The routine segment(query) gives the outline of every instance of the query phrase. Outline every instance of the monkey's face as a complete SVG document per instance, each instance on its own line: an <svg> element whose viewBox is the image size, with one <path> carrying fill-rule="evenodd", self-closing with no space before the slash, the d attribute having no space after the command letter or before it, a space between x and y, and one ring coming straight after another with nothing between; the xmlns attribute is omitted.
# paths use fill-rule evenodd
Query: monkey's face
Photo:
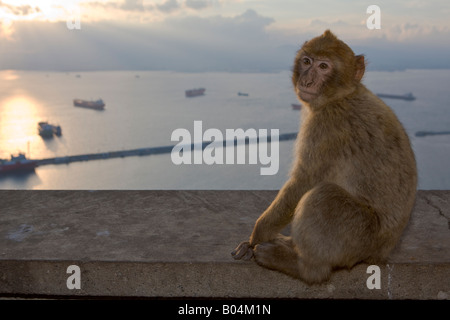
<svg viewBox="0 0 450 320"><path fill-rule="evenodd" d="M331 60L325 57L315 57L304 52L299 58L297 65L298 71L298 78L295 85L295 89L300 99L306 102L310 102L312 101L321 95L327 81L333 73L334 66Z"/></svg>
<svg viewBox="0 0 450 320"><path fill-rule="evenodd" d="M341 98L353 92L363 76L365 68L364 56L356 56L351 49L328 30L324 34L304 43L302 47L297 53L294 63L292 79L295 90L299 99L309 104L313 103L315 107L326 104L330 102Z"/></svg>

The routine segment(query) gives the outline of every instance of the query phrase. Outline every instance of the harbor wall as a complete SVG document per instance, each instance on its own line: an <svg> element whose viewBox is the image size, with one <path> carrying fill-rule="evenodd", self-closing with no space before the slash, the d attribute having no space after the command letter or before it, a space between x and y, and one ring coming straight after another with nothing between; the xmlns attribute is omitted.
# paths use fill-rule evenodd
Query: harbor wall
<svg viewBox="0 0 450 320"><path fill-rule="evenodd" d="M122 157L154 155L171 153L175 145L169 145L167 146L151 147L117 151L84 154L80 155L65 156L41 159L38 159L38 166L53 164L53 165L60 164L67 164L72 162L89 161L93 160L110 159ZM286 133L278 136L278 141L296 140L297 133ZM202 142L202 150L203 150L212 142ZM194 149L194 143L186 147L192 150ZM225 148L228 142L223 140L222 145ZM245 138L245 144L249 144L250 140ZM267 141L271 143L271 137L269 136ZM233 141L236 145L237 138ZM259 143L259 137L257 137L257 143Z"/></svg>
<svg viewBox="0 0 450 320"><path fill-rule="evenodd" d="M237 244L249 237L255 221L277 195L276 191L68 191L0 190L0 298L97 298L101 297L144 298L209 298L328 299L450 299L450 191L419 191L411 219L398 245L386 261L372 265L360 264L350 270L337 270L327 283L311 286L280 273L262 268L251 261L234 261L230 254Z"/></svg>

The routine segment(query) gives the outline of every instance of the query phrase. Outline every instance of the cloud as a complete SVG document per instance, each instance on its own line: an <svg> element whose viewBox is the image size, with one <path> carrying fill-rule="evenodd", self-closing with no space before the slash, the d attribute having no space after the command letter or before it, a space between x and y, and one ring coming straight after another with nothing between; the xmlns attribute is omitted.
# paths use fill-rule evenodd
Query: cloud
<svg viewBox="0 0 450 320"><path fill-rule="evenodd" d="M107 10L113 9L122 11L127 12L127 11L134 12L144 12L157 11L166 14L168 14L176 12L186 8L195 10L199 10L207 8L212 6L214 0L187 0L183 1L179 0L166 0L160 4L144 4L144 0L122 0L124 1L108 2L91 2L83 3L83 6L88 7L95 8L99 8Z"/></svg>
<svg viewBox="0 0 450 320"><path fill-rule="evenodd" d="M315 28L320 27L318 28L322 28L341 27L348 27L349 25L348 23L341 20L332 21L332 22L325 21L318 19L314 19L310 21L309 26Z"/></svg>
<svg viewBox="0 0 450 320"><path fill-rule="evenodd" d="M168 13L172 12L180 8L180 6L177 0L166 0L163 4L159 5L156 5L156 7L159 11L163 12Z"/></svg>
<svg viewBox="0 0 450 320"><path fill-rule="evenodd" d="M252 9L248 9L244 13L232 17L216 16L203 18L196 16L190 16L181 18L177 17L166 19L162 26L169 28L178 28L181 33L184 29L194 37L190 38L212 38L209 40L228 41L237 41L254 42L267 36L265 28L275 21L271 18L262 16ZM245 37L251 34L251 37Z"/></svg>
<svg viewBox="0 0 450 320"><path fill-rule="evenodd" d="M55 23L24 21L14 22L15 34L15 42L0 39L0 68L21 69L56 70L68 71L73 70L142 69L186 71L206 71L210 70L233 71L271 71L289 67L275 58L277 49L270 40L265 28L272 23L273 19L259 15L255 10L248 10L242 14L231 17L217 16L204 18L196 16L173 16L162 21L143 24L126 24L107 21L92 23L82 21L82 30L69 31L64 23Z"/></svg>
<svg viewBox="0 0 450 320"><path fill-rule="evenodd" d="M209 7L212 5L212 1L204 0L186 0L185 2L185 6L188 8L198 10L204 9Z"/></svg>
<svg viewBox="0 0 450 320"><path fill-rule="evenodd" d="M151 5L144 5L144 0L125 0L118 2L111 2L113 1L105 2L90 2L82 3L81 5L86 8L90 8L106 10L111 10L132 11L143 12L153 10L155 6Z"/></svg>
<svg viewBox="0 0 450 320"><path fill-rule="evenodd" d="M21 16L25 16L33 13L40 12L39 6L34 8L29 5L18 5L20 6L8 4L1 1L0 2L0 8L6 9L8 12L14 14L12 15Z"/></svg>
<svg viewBox="0 0 450 320"><path fill-rule="evenodd" d="M450 28L445 26L438 27L434 25L430 25L414 23L406 23L398 24L392 24L389 28L385 28L383 35L389 40L395 42L415 43L420 42L424 44L427 43L444 44L443 39L450 39ZM448 41L445 41L445 44L448 44Z"/></svg>
<svg viewBox="0 0 450 320"><path fill-rule="evenodd" d="M282 31L271 28L274 23L274 19L260 14L254 10L250 9L234 16L221 15L204 17L193 15L167 15L165 19L142 23L127 23L110 20L101 20L96 22L82 21L82 30L68 30L65 22L55 23L31 21L15 21L12 26L15 30L13 42L4 37L0 39L0 69L22 69L72 71L85 70L168 70L188 72L193 71L229 71L236 72L259 71L269 72L290 69L296 52L303 41L307 40L323 32L330 24L319 20L308 21L309 25L293 35L286 36ZM364 36L354 38L346 36L352 25L338 20L332 23L334 32L338 25L342 28L338 35L352 47L356 53L365 53L368 59L370 69L439 68L450 68L448 43L441 40L450 38L450 32L446 29L430 29L411 24L399 24L397 29L390 26L391 36L370 36L376 34L361 27ZM397 41L395 35L410 36L423 35L414 41ZM128 12L143 10L139 2L128 2ZM429 45L424 46L422 41L418 41L424 37L428 39Z"/></svg>
<svg viewBox="0 0 450 320"><path fill-rule="evenodd" d="M124 10L135 11L145 11L146 9L146 8L143 3L143 0L125 0L120 6L120 8Z"/></svg>

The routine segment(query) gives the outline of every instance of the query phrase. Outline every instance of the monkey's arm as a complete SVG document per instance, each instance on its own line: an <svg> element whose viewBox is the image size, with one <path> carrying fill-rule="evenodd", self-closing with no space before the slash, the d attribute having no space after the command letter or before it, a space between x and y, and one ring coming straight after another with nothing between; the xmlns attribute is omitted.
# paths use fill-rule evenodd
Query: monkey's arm
<svg viewBox="0 0 450 320"><path fill-rule="evenodd" d="M249 243L252 247L259 243L266 242L273 240L276 236L286 225L290 223L293 217L295 209L305 191L302 190L302 186L299 185L299 180L290 178L282 188L275 199L271 204L257 220L253 231L250 237Z"/></svg>
<svg viewBox="0 0 450 320"><path fill-rule="evenodd" d="M290 178L280 191L275 199L265 211L257 220L253 231L249 241L242 242L232 253L234 259L240 259L249 260L253 255L252 248L259 243L267 242L275 238L280 231L291 221L296 207L301 197L306 191L305 186L300 183L299 179Z"/></svg>

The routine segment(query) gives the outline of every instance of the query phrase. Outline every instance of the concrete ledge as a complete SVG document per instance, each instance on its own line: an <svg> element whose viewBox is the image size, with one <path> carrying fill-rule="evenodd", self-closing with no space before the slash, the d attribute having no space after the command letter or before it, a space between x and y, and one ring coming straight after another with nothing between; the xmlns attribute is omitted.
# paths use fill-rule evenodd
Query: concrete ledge
<svg viewBox="0 0 450 320"><path fill-rule="evenodd" d="M450 191L419 191L413 216L401 241L387 262L379 265L381 272L381 289L368 289L366 282L371 275L367 271L367 265L361 264L350 270L338 270L326 284L310 286L279 273L264 269L251 262L234 261L229 254L238 243L248 237L256 219L275 197L275 191L21 191L0 190L0 296L19 296L23 295L85 297L106 296L138 297L269 298L378 299L450 299ZM71 264L80 267L81 289L69 289L66 282L72 274L66 271Z"/></svg>

